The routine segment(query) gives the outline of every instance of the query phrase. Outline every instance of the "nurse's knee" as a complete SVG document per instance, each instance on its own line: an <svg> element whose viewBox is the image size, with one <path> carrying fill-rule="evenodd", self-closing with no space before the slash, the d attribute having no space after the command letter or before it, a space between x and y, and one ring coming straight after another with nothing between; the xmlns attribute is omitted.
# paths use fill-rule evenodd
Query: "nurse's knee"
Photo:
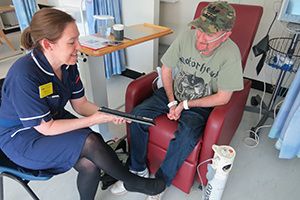
<svg viewBox="0 0 300 200"><path fill-rule="evenodd" d="M93 148L97 148L101 145L105 143L102 137L99 133L91 132L87 137L85 141L83 149L89 148L87 149Z"/></svg>
<svg viewBox="0 0 300 200"><path fill-rule="evenodd" d="M86 158L79 158L75 165L74 164L74 169L79 172L81 173L97 175L101 176L100 175L100 171L98 167L92 162Z"/></svg>

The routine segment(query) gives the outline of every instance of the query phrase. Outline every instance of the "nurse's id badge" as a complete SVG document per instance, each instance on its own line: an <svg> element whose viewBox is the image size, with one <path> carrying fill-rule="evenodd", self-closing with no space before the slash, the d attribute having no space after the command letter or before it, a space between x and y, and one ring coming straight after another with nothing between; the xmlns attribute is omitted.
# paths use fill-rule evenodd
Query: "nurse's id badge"
<svg viewBox="0 0 300 200"><path fill-rule="evenodd" d="M40 98L43 98L49 95L53 94L53 87L52 82L48 82L50 83L47 83L43 85L39 86L39 90Z"/></svg>

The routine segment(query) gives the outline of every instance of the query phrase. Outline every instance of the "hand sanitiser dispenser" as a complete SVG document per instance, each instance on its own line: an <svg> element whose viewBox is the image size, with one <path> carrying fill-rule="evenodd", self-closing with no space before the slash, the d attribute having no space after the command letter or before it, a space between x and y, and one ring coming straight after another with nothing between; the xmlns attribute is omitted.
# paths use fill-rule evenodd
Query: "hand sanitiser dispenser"
<svg viewBox="0 0 300 200"><path fill-rule="evenodd" d="M113 16L105 15L95 15L93 16L96 21L98 29L98 33L100 37L109 37L111 32L111 27L113 26L113 22L114 18Z"/></svg>
<svg viewBox="0 0 300 200"><path fill-rule="evenodd" d="M215 152L212 164L211 165L212 170L211 170L207 173L208 181L209 179L204 196L204 200L220 200L222 196L230 171L232 167L235 156L236 155L235 151L232 147L228 146L221 146L213 145L212 148ZM212 177L214 178L209 178L209 172L211 176L211 177L214 176ZM211 171L213 171L214 175L211 174Z"/></svg>

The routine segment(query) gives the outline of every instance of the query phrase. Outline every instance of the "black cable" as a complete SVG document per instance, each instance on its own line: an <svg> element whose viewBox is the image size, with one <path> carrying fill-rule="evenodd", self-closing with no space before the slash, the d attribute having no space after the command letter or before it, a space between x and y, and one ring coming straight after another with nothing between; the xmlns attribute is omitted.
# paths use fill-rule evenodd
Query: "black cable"
<svg viewBox="0 0 300 200"><path fill-rule="evenodd" d="M267 36L268 35L271 29L271 28L273 25L275 21L275 20L277 17L278 12L276 12L272 22L267 32Z"/></svg>

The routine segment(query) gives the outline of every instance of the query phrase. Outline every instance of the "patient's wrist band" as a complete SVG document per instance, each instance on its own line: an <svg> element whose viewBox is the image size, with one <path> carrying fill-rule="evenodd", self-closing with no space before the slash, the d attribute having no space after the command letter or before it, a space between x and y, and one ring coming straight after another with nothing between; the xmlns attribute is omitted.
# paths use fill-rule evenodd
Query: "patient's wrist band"
<svg viewBox="0 0 300 200"><path fill-rule="evenodd" d="M188 100L184 100L183 102L183 106L185 110L188 110L189 109L188 104Z"/></svg>
<svg viewBox="0 0 300 200"><path fill-rule="evenodd" d="M177 100L173 101L167 104L167 105L170 109L173 105L177 105L179 103L176 101Z"/></svg>

